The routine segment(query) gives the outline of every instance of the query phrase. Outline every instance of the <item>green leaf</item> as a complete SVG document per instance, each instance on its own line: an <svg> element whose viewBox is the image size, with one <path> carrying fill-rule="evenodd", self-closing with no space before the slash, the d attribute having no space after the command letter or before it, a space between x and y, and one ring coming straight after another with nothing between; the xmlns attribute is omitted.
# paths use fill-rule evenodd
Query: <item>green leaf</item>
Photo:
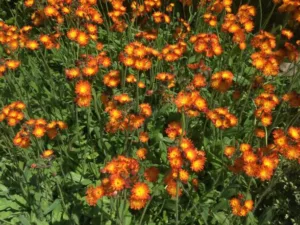
<svg viewBox="0 0 300 225"><path fill-rule="evenodd" d="M22 225L31 225L30 221L26 218L24 217L26 216L22 215L18 217L20 218L19 219Z"/></svg>
<svg viewBox="0 0 300 225"><path fill-rule="evenodd" d="M217 224L230 225L231 225L231 224L228 218L227 218L228 216L223 212L220 212L212 214L214 215L214 220L218 222Z"/></svg>
<svg viewBox="0 0 300 225"><path fill-rule="evenodd" d="M9 191L7 187L2 184L0 184L0 191L6 193L10 192Z"/></svg>
<svg viewBox="0 0 300 225"><path fill-rule="evenodd" d="M44 212L44 215L46 215L52 211L56 208L61 206L61 200L60 199L56 199Z"/></svg>
<svg viewBox="0 0 300 225"><path fill-rule="evenodd" d="M0 202L0 211L10 208L15 210L19 210L20 208L20 206L15 202L5 199L1 199Z"/></svg>
<svg viewBox="0 0 300 225"><path fill-rule="evenodd" d="M265 223L258 223L258 221L254 216L252 212L249 212L248 216L247 217L245 225L256 225L260 224L258 225L262 225Z"/></svg>
<svg viewBox="0 0 300 225"><path fill-rule="evenodd" d="M19 195L15 195L11 198L13 199L18 203L24 206L28 205L27 204L27 202L24 197L23 197Z"/></svg>
<svg viewBox="0 0 300 225"><path fill-rule="evenodd" d="M83 178L83 176L74 172L70 172L68 175L69 178L70 176L70 179L74 181L82 184L85 185L91 184L92 182L91 180Z"/></svg>
<svg viewBox="0 0 300 225"><path fill-rule="evenodd" d="M15 215L10 211L3 211L1 212L0 213L0 219L3 220L13 217Z"/></svg>

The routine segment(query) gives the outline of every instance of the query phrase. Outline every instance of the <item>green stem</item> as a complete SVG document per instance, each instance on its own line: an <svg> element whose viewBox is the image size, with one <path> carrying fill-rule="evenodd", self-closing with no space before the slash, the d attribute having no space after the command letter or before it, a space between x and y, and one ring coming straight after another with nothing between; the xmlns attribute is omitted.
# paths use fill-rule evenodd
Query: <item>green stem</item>
<svg viewBox="0 0 300 225"><path fill-rule="evenodd" d="M143 220L148 207L153 198L152 196L149 201L147 203L143 211L141 218L139 222L139 225L142 225Z"/></svg>
<svg viewBox="0 0 300 225"><path fill-rule="evenodd" d="M179 189L179 182L177 178L176 185L176 225L179 225L179 195L178 197Z"/></svg>

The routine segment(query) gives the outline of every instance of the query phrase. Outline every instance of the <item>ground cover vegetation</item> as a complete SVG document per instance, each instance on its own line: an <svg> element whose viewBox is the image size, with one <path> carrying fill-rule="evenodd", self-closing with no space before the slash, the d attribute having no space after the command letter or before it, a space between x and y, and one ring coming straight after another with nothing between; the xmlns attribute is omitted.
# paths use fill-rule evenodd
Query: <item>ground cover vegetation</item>
<svg viewBox="0 0 300 225"><path fill-rule="evenodd" d="M174 1L148 0L127 1L123 0L1 0L0 5L0 127L0 224L46 225L50 224L157 225L170 224L231 225L300 224L300 110L300 65L299 56L300 0L239 1L227 0Z"/></svg>

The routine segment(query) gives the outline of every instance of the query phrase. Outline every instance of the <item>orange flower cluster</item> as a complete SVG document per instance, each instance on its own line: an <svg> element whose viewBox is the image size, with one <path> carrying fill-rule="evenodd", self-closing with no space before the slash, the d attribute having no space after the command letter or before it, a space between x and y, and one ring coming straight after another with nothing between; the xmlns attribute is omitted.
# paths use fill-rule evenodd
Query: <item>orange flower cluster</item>
<svg viewBox="0 0 300 225"><path fill-rule="evenodd" d="M47 1L47 5L45 5L42 9L41 5L35 4L37 5L33 4L36 2L33 0L25 0L24 5L29 8L33 7L37 9L39 9L32 14L32 16L33 24L36 26L40 25L46 18L53 18L57 23L62 24L64 21L64 16L70 14L70 9L69 5L71 4L71 1L55 0Z"/></svg>
<svg viewBox="0 0 300 225"><path fill-rule="evenodd" d="M276 47L276 40L275 36L268 32L261 30L260 33L254 36L251 41L251 45L254 47L259 49L264 52L269 53Z"/></svg>
<svg viewBox="0 0 300 225"><path fill-rule="evenodd" d="M174 38L177 39L182 40L187 37L188 33L192 32L191 31L191 27L189 23L185 20L181 18L179 18L179 23L180 21L181 25L175 28Z"/></svg>
<svg viewBox="0 0 300 225"><path fill-rule="evenodd" d="M47 3L43 8L41 4L34 5L34 0L25 0L25 7L32 7L37 10L32 14L31 18L34 25L37 26L41 25L43 21L44 21L48 18L53 19L59 24L63 23L65 19L64 17L67 16L71 17L73 20L74 16L88 22L92 22L98 24L102 24L103 20L101 14L92 6L96 6L97 1L93 0L82 0L78 1L78 7L73 9L71 5L73 0L51 0L47 1Z"/></svg>
<svg viewBox="0 0 300 225"><path fill-rule="evenodd" d="M114 100L121 104L123 104L130 103L132 100L131 96L130 98L129 95L125 93L126 94L122 94L116 95L114 96Z"/></svg>
<svg viewBox="0 0 300 225"><path fill-rule="evenodd" d="M146 183L138 182L136 183L135 183L131 190L130 203L130 208L135 210L139 210L145 207L145 206L147 202L150 198L150 190L147 184Z"/></svg>
<svg viewBox="0 0 300 225"><path fill-rule="evenodd" d="M22 112L26 107L26 105L21 101L16 101L4 107L0 113L0 122L1 122L5 119L7 122L9 126L16 126L24 117L24 113Z"/></svg>
<svg viewBox="0 0 300 225"><path fill-rule="evenodd" d="M253 210L253 204L254 204L253 200L243 200L243 198L244 197L240 196L237 198L232 198L230 201L230 205L232 209L232 212L234 215L243 217L247 215L249 212Z"/></svg>
<svg viewBox="0 0 300 225"><path fill-rule="evenodd" d="M200 60L199 62L187 64L187 67L192 70L199 70L203 72L207 71L211 71L211 68L205 65L205 64L204 60Z"/></svg>
<svg viewBox="0 0 300 225"><path fill-rule="evenodd" d="M251 55L252 63L257 69L262 71L264 75L269 76L276 76L279 72L279 63L277 59L275 54L271 53L267 53L262 51L260 52L256 52Z"/></svg>
<svg viewBox="0 0 300 225"><path fill-rule="evenodd" d="M255 7L247 5L243 5L241 6L240 6L236 15L232 14L226 14L224 21L222 25L222 29L224 32L228 32L233 34L233 42L237 43L242 50L246 48L246 42L245 44L246 38L246 32L250 32L254 29L254 25L253 18L256 14L256 12Z"/></svg>
<svg viewBox="0 0 300 225"><path fill-rule="evenodd" d="M165 23L169 24L171 21L170 17L168 15L161 12L154 12L152 15L153 19L155 23Z"/></svg>
<svg viewBox="0 0 300 225"><path fill-rule="evenodd" d="M206 22L209 26L213 27L216 27L217 25L217 16L210 12L205 13L203 16L205 24Z"/></svg>
<svg viewBox="0 0 300 225"><path fill-rule="evenodd" d="M199 53L206 53L204 54L208 57L212 57L215 55L217 56L222 54L222 50L223 52L221 45L220 45L218 36L215 34L205 33L201 33L196 35L191 36L190 41L190 42L194 44L194 50Z"/></svg>
<svg viewBox="0 0 300 225"><path fill-rule="evenodd" d="M190 164L191 170L197 173L203 171L204 167L206 161L205 152L201 150L197 150L191 140L186 138L182 138L179 148L174 146L168 148L168 158L171 168L170 172L165 178L165 182L167 186L167 191L172 197L176 197L176 195L180 196L182 193L182 189L178 187L178 194L177 191L177 180L179 179L181 182L186 184L188 181L190 176L188 171L182 168ZM188 161L184 162L184 160L185 159Z"/></svg>
<svg viewBox="0 0 300 225"><path fill-rule="evenodd" d="M283 51L284 51L285 56L291 61L297 62L297 61L299 58L299 52L296 46L288 42L285 42ZM280 61L280 58L279 59Z"/></svg>
<svg viewBox="0 0 300 225"><path fill-rule="evenodd" d="M273 52L273 50L276 46L276 41L275 37L271 34L265 31L260 31L260 33L255 36L251 41L252 46L256 48L260 49L260 52L256 52L251 55L252 63L257 69L262 71L264 75L269 76L276 76L279 72L279 59L282 57L277 54L277 53L282 54L279 52Z"/></svg>
<svg viewBox="0 0 300 225"><path fill-rule="evenodd" d="M89 23L89 24L94 23L98 25L104 24L103 23L103 19L101 13L96 9L97 5L97 1L95 0L79 0L80 4L76 10L75 15L76 13L76 16ZM87 30L89 30L88 28Z"/></svg>
<svg viewBox="0 0 300 225"><path fill-rule="evenodd" d="M131 67L135 69L140 70L146 71L150 69L152 65L152 61L148 58L151 56L158 56L159 52L156 50L145 46L141 43L136 41L136 42L129 43L125 48L123 53L122 51L119 56L119 60L127 67Z"/></svg>
<svg viewBox="0 0 300 225"><path fill-rule="evenodd" d="M31 31L32 27L30 26L25 26L20 29L19 29L15 26L9 25L2 21L0 21L0 43L4 48L7 54L9 54L15 51L20 47L23 48L26 46L26 42L28 41L28 32Z"/></svg>
<svg viewBox="0 0 300 225"><path fill-rule="evenodd" d="M120 94L122 95L117 95L114 97L114 101L110 100L109 100L107 96L103 95L101 99L103 104L105 105L105 110L109 115L109 121L106 125L106 131L111 133L115 133L119 130L123 131L126 130L131 130L129 131L135 130L142 126L146 118L150 117L152 114L152 110L151 105L147 103L143 103L139 105L140 113L138 114L127 114L122 112L122 110L117 108L117 104L121 104L122 105L131 102L131 98L126 94Z"/></svg>
<svg viewBox="0 0 300 225"><path fill-rule="evenodd" d="M273 131L274 145L275 143L276 148L282 155L288 159L292 160L296 160L300 161L300 127L289 127L287 131L287 136L282 129L277 129Z"/></svg>
<svg viewBox="0 0 300 225"><path fill-rule="evenodd" d="M217 15L221 13L225 8L226 12L230 13L231 11L232 0L216 0L218 1L214 1L208 8L207 6L206 12L203 16L205 22L209 24L211 27L215 27L217 24ZM202 5L206 3L205 1L202 2L202 4L200 0L200 5Z"/></svg>
<svg viewBox="0 0 300 225"><path fill-rule="evenodd" d="M274 146L270 145L264 148L259 148L256 150L252 148L249 144L243 143L240 146L241 156L234 161L234 165L228 168L234 172L241 172L241 171L245 172L248 176L258 178L263 181L270 180L279 162L278 152L274 151Z"/></svg>
<svg viewBox="0 0 300 225"><path fill-rule="evenodd" d="M101 185L94 187L90 187L87 189L86 196L87 203L92 206L95 206L98 200L104 196L114 196L123 190L127 189L131 189L131 194L129 198L130 208L137 210L142 209L150 198L150 190L147 184L142 182L138 182L138 174L140 166L137 160L120 155L116 158L115 158L106 164L106 166L100 171L103 173L108 175L108 177L102 179Z"/></svg>
<svg viewBox="0 0 300 225"><path fill-rule="evenodd" d="M262 125L266 127L272 124L272 110L279 104L279 100L274 93L270 93L265 92L261 94L256 98L255 99L255 103L257 107L257 109L255 112L255 117L261 120Z"/></svg>
<svg viewBox="0 0 300 225"><path fill-rule="evenodd" d="M84 46L88 45L89 41L89 38L94 36L90 36L94 34L90 33L89 34L76 28L70 28L67 33L67 37L71 40L77 42L80 46ZM97 28L96 27L95 32L97 32Z"/></svg>
<svg viewBox="0 0 300 225"><path fill-rule="evenodd" d="M238 122L238 121L237 117L230 113L229 112L227 108L216 108L212 110L211 110L206 113L207 117L211 120L216 127L221 129L225 129L236 126Z"/></svg>
<svg viewBox="0 0 300 225"><path fill-rule="evenodd" d="M171 44L166 45L162 50L161 53L164 60L168 62L172 62L176 61L181 58L185 51L186 51L187 45L184 41L180 41L176 44L170 45Z"/></svg>
<svg viewBox="0 0 300 225"><path fill-rule="evenodd" d="M128 25L127 25L126 21L122 18L125 14L126 12L126 8L123 4L124 0L112 0L108 2L110 2L113 9L113 11L108 12L108 16L112 19L113 23L113 26L109 29L114 30L120 32L124 32Z"/></svg>
<svg viewBox="0 0 300 225"><path fill-rule="evenodd" d="M132 1L131 6L132 11L133 9L133 17L137 17L142 16L156 8L156 9L160 8L162 4L160 0L145 0L142 2Z"/></svg>
<svg viewBox="0 0 300 225"><path fill-rule="evenodd" d="M291 107L295 108L300 107L300 93L299 95L296 91L293 91L289 92L283 95L282 100L289 103L290 107Z"/></svg>
<svg viewBox="0 0 300 225"><path fill-rule="evenodd" d="M80 75L82 75L87 78L96 76L99 70L99 65L105 68L110 67L111 65L111 60L107 55L107 53L103 51L99 53L99 54L95 56L89 55L81 55L82 60L77 62L80 66L78 67L70 68L65 70L66 77L69 79L73 79L78 78L83 76Z"/></svg>
<svg viewBox="0 0 300 225"><path fill-rule="evenodd" d="M215 0L211 6L209 6L208 11L213 11L211 12L219 13L223 11L225 8L225 11L230 13L231 11L232 0L216 0L216 2Z"/></svg>
<svg viewBox="0 0 300 225"><path fill-rule="evenodd" d="M178 122L172 122L168 124L168 126L165 131L168 137L173 140L177 137L181 136L183 131L182 130L181 124Z"/></svg>
<svg viewBox="0 0 300 225"><path fill-rule="evenodd" d="M221 71L213 74L211 80L211 85L213 89L218 90L218 91L223 93L227 91L231 86L233 81L233 76L232 72L228 71Z"/></svg>
<svg viewBox="0 0 300 225"><path fill-rule="evenodd" d="M165 82L168 82L168 88L171 88L175 86L175 75L174 75L170 73L160 72L162 73L158 73L155 78L158 80Z"/></svg>
<svg viewBox="0 0 300 225"><path fill-rule="evenodd" d="M107 86L113 88L117 87L119 85L120 81L120 71L116 70L111 70L110 72L103 76L103 83Z"/></svg>
<svg viewBox="0 0 300 225"><path fill-rule="evenodd" d="M52 121L49 123L45 122L47 121L43 119L29 119L28 121L23 124L20 131L15 136L13 141L14 145L19 146L17 147L25 148L29 147L30 143L30 136L31 134L37 138L41 138L46 134L50 139L54 139L57 135L59 130L63 130L67 128L67 126L64 122L60 121Z"/></svg>
<svg viewBox="0 0 300 225"><path fill-rule="evenodd" d="M44 45L46 49L52 49L54 48L59 49L60 47L60 45L57 40L61 35L60 33L57 33L48 35L44 34L41 34L39 37L39 41Z"/></svg>
<svg viewBox="0 0 300 225"><path fill-rule="evenodd" d="M179 112L181 112L183 109L188 116L193 117L199 116L200 112L207 112L208 110L208 105L206 100L202 97L200 95L198 91L188 92L180 91L182 92L179 92L175 100L175 103L177 107Z"/></svg>
<svg viewBox="0 0 300 225"><path fill-rule="evenodd" d="M279 6L278 11L283 13L284 12L288 13L292 15L292 19L297 22L300 23L300 5L298 0L282 0L282 4ZM278 0L273 0L277 2L274 3L278 3ZM279 2L281 2L280 0Z"/></svg>
<svg viewBox="0 0 300 225"><path fill-rule="evenodd" d="M156 40L158 35L158 31L156 29L152 29L148 31L142 31L135 34L135 37L138 38L143 38L149 41L151 41Z"/></svg>
<svg viewBox="0 0 300 225"><path fill-rule="evenodd" d="M87 107L90 105L92 98L92 88L90 82L85 80L78 80L75 86L75 91L76 95L77 95L75 100L77 105L80 107Z"/></svg>
<svg viewBox="0 0 300 225"><path fill-rule="evenodd" d="M76 82L75 87L76 98L75 100L76 104L80 107L87 107L90 105L92 98L92 87L90 82L82 79L83 77L88 78L95 77L99 70L99 65L103 66L104 67L108 67L111 65L111 61L109 57L106 56L106 52L101 52L96 56L86 55L82 55L83 60L78 62L76 62L80 65L77 67L70 68L65 70L66 77L71 80L75 79L80 78L80 80Z"/></svg>

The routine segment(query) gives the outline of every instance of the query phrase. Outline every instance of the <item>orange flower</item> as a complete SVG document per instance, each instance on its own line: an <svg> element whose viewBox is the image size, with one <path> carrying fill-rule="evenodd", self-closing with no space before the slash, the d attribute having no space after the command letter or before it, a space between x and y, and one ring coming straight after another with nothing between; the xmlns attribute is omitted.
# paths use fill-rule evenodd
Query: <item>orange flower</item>
<svg viewBox="0 0 300 225"><path fill-rule="evenodd" d="M87 66L87 67L82 68L82 72L84 76L88 77L95 76L98 71L98 67L97 66L91 67Z"/></svg>
<svg viewBox="0 0 300 225"><path fill-rule="evenodd" d="M130 198L129 202L130 206L131 209L135 210L139 210L145 207L147 202L146 200L140 200L138 199Z"/></svg>
<svg viewBox="0 0 300 225"><path fill-rule="evenodd" d="M133 74L129 74L126 78L126 81L129 83L135 83L137 81L134 75Z"/></svg>
<svg viewBox="0 0 300 225"><path fill-rule="evenodd" d="M98 200L98 199L102 198L105 194L105 190L103 186L98 186L94 188L92 192L93 197Z"/></svg>
<svg viewBox="0 0 300 225"><path fill-rule="evenodd" d="M145 148L141 148L137 150L136 154L138 158L142 160L146 158L147 153L147 149Z"/></svg>
<svg viewBox="0 0 300 225"><path fill-rule="evenodd" d="M150 167L146 169L144 173L144 176L147 181L152 182L156 182L158 180L159 170L155 167Z"/></svg>
<svg viewBox="0 0 300 225"><path fill-rule="evenodd" d="M181 135L182 134L182 130L181 125L179 122L171 122L168 126L166 130L165 131L169 138L171 139L175 139L176 137Z"/></svg>
<svg viewBox="0 0 300 225"><path fill-rule="evenodd" d="M205 87L207 85L206 80L206 78L201 74L195 74L192 82L194 86L194 87L198 88Z"/></svg>
<svg viewBox="0 0 300 225"><path fill-rule="evenodd" d="M262 181L269 180L270 180L273 174L273 170L269 169L268 167L262 166L261 166L258 171L257 173L258 179L259 177Z"/></svg>
<svg viewBox="0 0 300 225"><path fill-rule="evenodd" d="M38 126L35 126L32 132L32 134L38 138L39 138L43 137L46 131L45 127L41 125L36 125Z"/></svg>
<svg viewBox="0 0 300 225"><path fill-rule="evenodd" d="M213 89L215 89L221 92L225 92L231 87L233 79L233 74L229 71L220 71L222 72L218 72L212 75L211 85Z"/></svg>
<svg viewBox="0 0 300 225"><path fill-rule="evenodd" d="M191 163L191 169L196 172L199 172L203 170L204 169L205 161L206 161L205 157L200 157L202 158L199 158L195 160Z"/></svg>
<svg viewBox="0 0 300 225"><path fill-rule="evenodd" d="M259 138L264 138L265 136L265 131L262 129L259 128L255 129L255 135Z"/></svg>
<svg viewBox="0 0 300 225"><path fill-rule="evenodd" d="M147 132L140 132L139 136L139 140L143 143L144 143L148 142L149 138L149 136Z"/></svg>
<svg viewBox="0 0 300 225"><path fill-rule="evenodd" d="M186 159L187 159L191 162L195 161L197 159L198 155L197 150L192 148L187 148L189 149L184 150L184 154Z"/></svg>
<svg viewBox="0 0 300 225"><path fill-rule="evenodd" d="M283 29L281 32L282 35L286 37L286 38L290 40L294 35L292 31L287 29Z"/></svg>
<svg viewBox="0 0 300 225"><path fill-rule="evenodd" d="M4 63L6 63L7 68L14 70L20 66L20 61L14 60L8 60Z"/></svg>
<svg viewBox="0 0 300 225"><path fill-rule="evenodd" d="M219 42L218 36L215 34L211 34L202 33L195 35L190 38L190 42L194 44L194 50L199 53L206 53L204 54L208 57L211 57L215 55L217 56L221 54L222 54L222 48Z"/></svg>
<svg viewBox="0 0 300 225"><path fill-rule="evenodd" d="M186 170L180 169L179 172L179 178L183 183L187 183L189 178L189 174Z"/></svg>
<svg viewBox="0 0 300 225"><path fill-rule="evenodd" d="M115 100L122 104L128 103L132 101L132 100L129 96L128 94L119 94L121 95L117 95L114 97L114 101Z"/></svg>
<svg viewBox="0 0 300 225"><path fill-rule="evenodd" d="M79 31L77 37L76 35L76 40L80 46L85 46L87 45L89 41L89 37L85 32Z"/></svg>
<svg viewBox="0 0 300 225"><path fill-rule="evenodd" d="M26 48L31 49L29 50L34 50L38 49L39 45L37 41L33 40L30 40L26 41Z"/></svg>
<svg viewBox="0 0 300 225"><path fill-rule="evenodd" d="M150 117L152 113L152 109L150 104L146 103L143 103L139 105L140 109L142 115L146 117Z"/></svg>
<svg viewBox="0 0 300 225"><path fill-rule="evenodd" d="M131 197L132 199L141 200L148 200L150 197L149 192L150 194L150 190L147 184L146 183L138 182L137 183L136 182L131 190Z"/></svg>
<svg viewBox="0 0 300 225"><path fill-rule="evenodd" d="M75 68L66 69L65 72L67 78L70 79L74 79L79 77L80 76L80 72L79 68L75 67Z"/></svg>
<svg viewBox="0 0 300 225"><path fill-rule="evenodd" d="M94 197L93 193L94 191L94 187L92 186L88 188L86 192L86 200L88 204L88 205L93 206L94 206L98 203L97 202L98 199Z"/></svg>
<svg viewBox="0 0 300 225"><path fill-rule="evenodd" d="M90 106L91 101L92 99L91 95L84 96L78 95L78 97L76 99L76 104L80 107L86 107Z"/></svg>
<svg viewBox="0 0 300 225"><path fill-rule="evenodd" d="M182 91L180 92L179 92L175 100L175 105L176 103L177 108L188 107L191 105L191 99L189 94Z"/></svg>
<svg viewBox="0 0 300 225"><path fill-rule="evenodd" d="M233 146L226 146L224 150L224 154L229 158L233 157L232 156L235 152L235 147Z"/></svg>
<svg viewBox="0 0 300 225"><path fill-rule="evenodd" d="M125 188L125 180L121 177L117 175L113 176L110 179L110 181L112 189L116 191L120 191Z"/></svg>
<svg viewBox="0 0 300 225"><path fill-rule="evenodd" d="M71 40L75 41L79 33L79 30L74 28L71 28L67 33L67 37Z"/></svg>
<svg viewBox="0 0 300 225"><path fill-rule="evenodd" d="M181 188L177 188L177 185L175 181L172 180L168 182L167 185L167 189L166 187L167 192L172 196L170 197L176 197L177 195L180 196L182 195L182 190Z"/></svg>
<svg viewBox="0 0 300 225"><path fill-rule="evenodd" d="M90 96L91 94L91 84L87 81L81 80L77 82L75 86L75 93L80 96L87 97L85 96Z"/></svg>
<svg viewBox="0 0 300 225"><path fill-rule="evenodd" d="M51 157L54 153L54 151L50 149L48 150L43 151L42 155L41 156L42 158L46 159Z"/></svg>

